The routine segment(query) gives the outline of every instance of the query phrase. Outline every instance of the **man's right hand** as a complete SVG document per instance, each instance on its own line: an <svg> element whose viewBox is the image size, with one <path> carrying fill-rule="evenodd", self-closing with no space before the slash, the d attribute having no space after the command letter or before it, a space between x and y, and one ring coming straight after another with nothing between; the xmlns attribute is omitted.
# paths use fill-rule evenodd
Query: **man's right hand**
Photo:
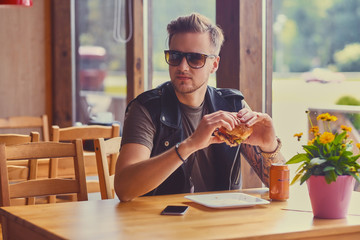
<svg viewBox="0 0 360 240"><path fill-rule="evenodd" d="M200 122L198 127L195 131L189 138L183 142L192 146L196 149L196 151L207 147L212 144L217 143L223 143L220 139L213 135L213 132L218 128L223 127L230 131L238 124L240 124L240 121L237 116L236 112L217 111L217 112L212 113L204 116Z"/></svg>

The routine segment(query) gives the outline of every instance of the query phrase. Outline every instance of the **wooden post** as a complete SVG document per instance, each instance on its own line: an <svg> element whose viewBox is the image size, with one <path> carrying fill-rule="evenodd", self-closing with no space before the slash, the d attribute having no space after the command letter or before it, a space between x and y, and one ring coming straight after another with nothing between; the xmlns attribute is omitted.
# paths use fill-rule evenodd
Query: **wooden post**
<svg viewBox="0 0 360 240"><path fill-rule="evenodd" d="M52 2L52 36L53 44L52 42L53 50L53 72L52 76L53 80L53 114L54 124L64 127L72 126L73 122L73 116L72 112L73 102L73 98L72 93L73 89L72 84L71 47L71 18L70 14L71 2L70 0L56 0Z"/></svg>
<svg viewBox="0 0 360 240"><path fill-rule="evenodd" d="M142 0L129 0L133 3L131 5L132 19L132 32L133 34L130 40L126 46L127 84L127 102L131 101L131 100L144 91L144 57L143 34L143 4ZM129 21L127 24L127 35L130 31L129 26ZM128 7L129 1L126 1L126 10ZM129 17L127 14L127 20Z"/></svg>
<svg viewBox="0 0 360 240"><path fill-rule="evenodd" d="M216 23L223 29L225 37L225 41L222 49L220 53L220 64L217 73L217 87L226 88L232 88L239 89L244 95L246 101L254 111L263 112L263 86L262 75L263 71L262 64L263 60L262 50L263 52L262 41L262 0L228 0L226 1L216 0ZM263 185L260 180L244 159L242 159L243 188L254 187L259 187ZM268 64L272 63L269 55L266 57L270 60ZM266 75L269 76L270 72L266 72ZM271 87L268 91L271 93ZM271 6L269 10L271 14Z"/></svg>

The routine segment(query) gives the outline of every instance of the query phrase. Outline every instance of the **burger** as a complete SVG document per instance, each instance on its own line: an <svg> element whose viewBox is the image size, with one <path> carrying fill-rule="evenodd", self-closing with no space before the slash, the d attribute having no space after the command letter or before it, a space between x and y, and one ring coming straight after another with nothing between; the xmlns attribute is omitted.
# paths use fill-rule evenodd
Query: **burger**
<svg viewBox="0 0 360 240"><path fill-rule="evenodd" d="M253 128L252 127L248 127L243 123L238 124L233 130L229 131L226 128L222 127L219 128L214 131L214 135L218 137L219 139L223 141L228 145L232 147L237 146L242 142L246 140L252 133L253 132Z"/></svg>

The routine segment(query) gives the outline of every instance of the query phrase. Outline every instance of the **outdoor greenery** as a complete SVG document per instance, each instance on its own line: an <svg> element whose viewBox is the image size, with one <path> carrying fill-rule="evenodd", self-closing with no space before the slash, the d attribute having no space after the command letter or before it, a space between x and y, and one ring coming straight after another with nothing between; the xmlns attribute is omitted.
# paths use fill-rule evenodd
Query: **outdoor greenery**
<svg viewBox="0 0 360 240"><path fill-rule="evenodd" d="M360 42L360 28L358 27L360 22L360 0L303 0L299 1L289 0L273 0L274 42L275 47L274 56L274 71L306 72L316 67L331 68L334 70L347 71L360 71L360 51L349 53L348 47L355 48L352 44ZM338 56L338 61L335 56Z"/></svg>
<svg viewBox="0 0 360 240"><path fill-rule="evenodd" d="M343 96L335 103L338 105L347 105L356 106L360 106L360 100L359 100L352 96ZM360 114L356 113L352 114L347 114L347 116L357 130L360 130Z"/></svg>
<svg viewBox="0 0 360 240"><path fill-rule="evenodd" d="M115 4L114 0L78 0L76 4L78 15L78 33L80 45L94 45L104 47L107 51L107 68L111 71L125 71L126 67L125 63L126 55L125 43L115 41L113 37L114 15ZM163 50L167 49L167 36L166 27L169 22L179 16L189 14L193 12L198 12L207 16L215 22L215 0L180 1L168 0L149 0L152 10L151 14L152 20L151 31L152 29L152 38L150 42L152 43L152 64L154 71L166 71L168 66L165 64ZM125 24L125 7L122 5L122 24ZM122 37L126 38L125 28L123 27ZM124 4L125 0L122 0L120 4Z"/></svg>
<svg viewBox="0 0 360 240"><path fill-rule="evenodd" d="M304 72L316 67L330 68L341 71L360 71L360 30L359 26L360 20L360 0L303 0L299 1L291 0L273 0L274 60L274 71ZM108 69L112 71L125 71L125 44L117 42L113 39L114 13L115 1L87 0L78 0L76 4L78 16L77 20L78 40L80 45L94 45L106 47L108 55ZM167 48L167 40L166 25L173 19L179 16L196 12L204 14L215 22L215 6L216 0L179 1L171 0L150 0L152 22L151 26L152 36L152 64L154 71L166 71L167 67L163 59L163 50ZM122 10L122 23L125 23L125 6ZM121 35L126 36L124 26ZM122 0L121 5L126 1Z"/></svg>
<svg viewBox="0 0 360 240"><path fill-rule="evenodd" d="M349 72L354 71L359 71L360 67L360 43L354 43L346 45L344 49L335 53L334 58L336 65L337 66L339 71Z"/></svg>

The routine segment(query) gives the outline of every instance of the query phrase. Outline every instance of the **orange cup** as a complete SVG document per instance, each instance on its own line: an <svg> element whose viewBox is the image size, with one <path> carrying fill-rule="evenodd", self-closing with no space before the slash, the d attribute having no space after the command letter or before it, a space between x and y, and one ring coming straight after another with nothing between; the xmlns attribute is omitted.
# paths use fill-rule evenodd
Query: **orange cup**
<svg viewBox="0 0 360 240"><path fill-rule="evenodd" d="M270 184L269 195L270 199L283 201L288 199L289 197L289 169L287 165L279 164L272 164L270 170Z"/></svg>

